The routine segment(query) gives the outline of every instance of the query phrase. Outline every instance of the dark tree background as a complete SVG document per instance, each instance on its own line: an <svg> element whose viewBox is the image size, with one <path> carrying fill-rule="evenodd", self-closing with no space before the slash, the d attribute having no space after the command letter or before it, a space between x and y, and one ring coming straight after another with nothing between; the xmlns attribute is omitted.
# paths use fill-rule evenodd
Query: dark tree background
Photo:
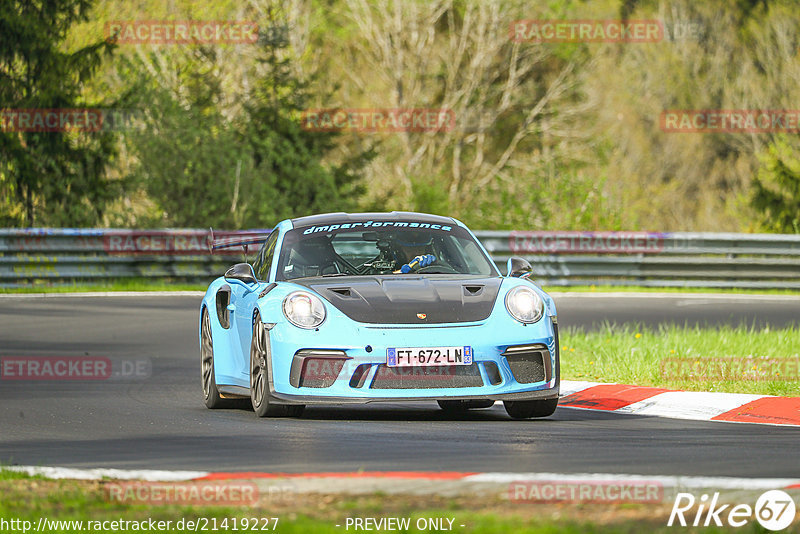
<svg viewBox="0 0 800 534"><path fill-rule="evenodd" d="M2 204L10 205L14 199L23 209L0 211L0 223L13 226L91 226L100 223L106 203L120 196L122 183L106 178L106 167L115 154L114 136L109 132L25 132L5 131L0 134L0 174L5 195L14 196L3 200ZM89 0L4 0L0 5L0 107L11 110L94 108L103 107L96 103L83 100L81 90L84 83L98 69L104 54L111 54L114 45L103 41L69 52L64 51L64 41L70 26L87 18L92 4Z"/></svg>

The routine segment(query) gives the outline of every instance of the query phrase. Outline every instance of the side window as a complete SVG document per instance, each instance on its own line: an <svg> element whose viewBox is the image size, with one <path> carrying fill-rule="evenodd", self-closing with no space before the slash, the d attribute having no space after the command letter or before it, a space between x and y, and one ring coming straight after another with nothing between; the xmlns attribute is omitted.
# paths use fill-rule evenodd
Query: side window
<svg viewBox="0 0 800 534"><path fill-rule="evenodd" d="M275 230L271 232L256 261L254 267L255 273L258 280L266 281L268 279L274 255L275 248L279 232Z"/></svg>

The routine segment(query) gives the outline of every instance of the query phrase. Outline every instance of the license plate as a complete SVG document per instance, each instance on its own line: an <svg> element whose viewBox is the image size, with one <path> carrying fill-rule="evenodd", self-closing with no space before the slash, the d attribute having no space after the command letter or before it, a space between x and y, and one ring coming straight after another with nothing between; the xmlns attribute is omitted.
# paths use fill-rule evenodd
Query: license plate
<svg viewBox="0 0 800 534"><path fill-rule="evenodd" d="M471 365L473 362L473 355L472 348L468 346L460 347L421 347L387 348L387 366L392 367L417 366L462 365Z"/></svg>

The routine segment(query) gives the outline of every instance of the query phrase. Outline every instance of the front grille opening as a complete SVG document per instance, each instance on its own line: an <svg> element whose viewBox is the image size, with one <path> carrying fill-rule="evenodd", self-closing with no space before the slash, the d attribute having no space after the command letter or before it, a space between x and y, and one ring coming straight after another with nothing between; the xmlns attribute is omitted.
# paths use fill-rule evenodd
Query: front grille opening
<svg viewBox="0 0 800 534"><path fill-rule="evenodd" d="M348 359L343 351L317 351L305 349L297 352L293 358L290 373L290 384L295 387L327 388L335 383Z"/></svg>
<svg viewBox="0 0 800 534"><path fill-rule="evenodd" d="M498 385L502 383L502 377L499 371L498 365L494 362L485 362L484 367L488 378L491 385Z"/></svg>
<svg viewBox="0 0 800 534"><path fill-rule="evenodd" d="M545 381L551 373L550 369L550 354L545 345L538 345L515 346L509 347L503 354L507 360L511 371L516 381L523 384L533 383Z"/></svg>
<svg viewBox="0 0 800 534"><path fill-rule="evenodd" d="M371 367L371 364L360 364L356 369L351 377L349 384L351 388L360 388L364 385L369 371Z"/></svg>
<svg viewBox="0 0 800 534"><path fill-rule="evenodd" d="M484 386L477 363L466 366L441 366L419 367L390 367L384 364L380 364L371 385L371 389L425 389L448 388L477 387Z"/></svg>

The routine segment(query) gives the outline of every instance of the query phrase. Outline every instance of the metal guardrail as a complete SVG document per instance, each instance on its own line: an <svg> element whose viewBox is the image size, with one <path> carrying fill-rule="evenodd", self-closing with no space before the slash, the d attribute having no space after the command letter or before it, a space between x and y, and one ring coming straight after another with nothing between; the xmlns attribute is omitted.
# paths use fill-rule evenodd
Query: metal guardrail
<svg viewBox="0 0 800 534"><path fill-rule="evenodd" d="M597 232L513 232L479 232L478 236L499 265L512 255L525 257L533 264L535 279L548 286L588 285L586 284L667 287L800 288L800 235L715 233Z"/></svg>
<svg viewBox="0 0 800 534"><path fill-rule="evenodd" d="M800 235L710 233L477 231L477 235L504 273L508 257L521 256L532 262L535 281L548 286L594 285L624 285L666 287L800 288ZM240 247L209 253L210 232L206 230L164 230L0 229L0 286L22 286L45 283L58 284L126 278L156 278L187 281L208 281L219 275L231 264L241 260L245 251ZM266 236L269 230L254 230L245 232L215 232L214 238L249 236Z"/></svg>
<svg viewBox="0 0 800 534"><path fill-rule="evenodd" d="M111 280L122 278L154 278L188 281L209 280L219 275L233 263L242 259L244 251L240 246L211 254L209 250L211 232L207 230L156 230L148 231L87 229L1 229L0 234L0 285L7 287L22 286L45 282L57 284ZM269 230L256 230L244 232L215 232L215 236L260 234L267 237Z"/></svg>

